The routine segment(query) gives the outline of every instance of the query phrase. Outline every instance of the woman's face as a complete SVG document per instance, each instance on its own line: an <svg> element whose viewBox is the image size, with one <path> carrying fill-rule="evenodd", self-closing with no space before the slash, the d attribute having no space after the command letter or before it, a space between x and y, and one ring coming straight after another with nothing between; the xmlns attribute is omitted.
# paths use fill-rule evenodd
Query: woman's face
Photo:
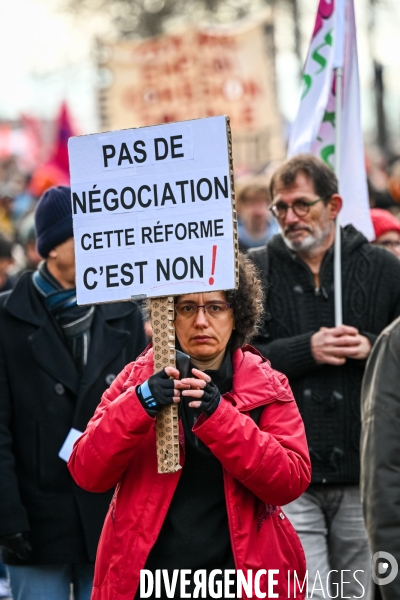
<svg viewBox="0 0 400 600"><path fill-rule="evenodd" d="M396 256L400 257L400 234L396 231L388 231L375 240L374 244L384 247L388 250L395 254Z"/></svg>
<svg viewBox="0 0 400 600"><path fill-rule="evenodd" d="M218 356L226 347L228 343L235 325L234 324L233 312L231 308L223 312L216 311L214 317L212 309L207 312L200 308L193 315L188 317L176 314L175 323L175 328L176 334L183 352L196 359L201 360L208 360ZM188 294L180 296L177 302L177 306L185 304L206 305L210 306L210 303L227 303L224 292L206 292L208 293Z"/></svg>

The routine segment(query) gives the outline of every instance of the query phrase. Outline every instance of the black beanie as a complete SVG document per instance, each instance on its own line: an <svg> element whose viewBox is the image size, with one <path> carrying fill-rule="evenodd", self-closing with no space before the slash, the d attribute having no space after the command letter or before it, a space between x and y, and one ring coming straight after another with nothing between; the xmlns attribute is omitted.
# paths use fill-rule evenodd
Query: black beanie
<svg viewBox="0 0 400 600"><path fill-rule="evenodd" d="M47 258L50 251L73 236L72 212L71 201L71 191L69 187L62 186L52 187L46 191L40 199L37 206L35 214L35 223L37 239L37 251L43 258Z"/></svg>

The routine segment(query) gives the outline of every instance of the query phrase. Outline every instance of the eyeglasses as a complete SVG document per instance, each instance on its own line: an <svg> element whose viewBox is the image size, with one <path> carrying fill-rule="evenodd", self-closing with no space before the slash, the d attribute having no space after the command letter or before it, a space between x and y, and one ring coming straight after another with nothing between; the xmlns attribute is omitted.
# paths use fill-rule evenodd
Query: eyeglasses
<svg viewBox="0 0 400 600"><path fill-rule="evenodd" d="M231 308L231 304L229 303L214 301L216 302L208 302L204 305L197 305L193 303L189 302L184 302L180 303L178 302L175 306L175 311L177 316L185 318L190 318L197 314L198 310L202 308L206 314L213 318L219 319L224 317L227 313L227 311Z"/></svg>
<svg viewBox="0 0 400 600"><path fill-rule="evenodd" d="M400 246L400 240L396 241L388 240L383 240L385 241L375 242L376 245L384 247L388 249L392 249L399 248Z"/></svg>
<svg viewBox="0 0 400 600"><path fill-rule="evenodd" d="M322 197L312 201L308 201L301 199L297 199L290 205L282 201L278 201L270 206L269 209L274 215L278 219L283 219L286 215L289 208L293 208L292 209L296 216L301 217L306 216L309 212L311 207L317 203L328 199L326 197Z"/></svg>

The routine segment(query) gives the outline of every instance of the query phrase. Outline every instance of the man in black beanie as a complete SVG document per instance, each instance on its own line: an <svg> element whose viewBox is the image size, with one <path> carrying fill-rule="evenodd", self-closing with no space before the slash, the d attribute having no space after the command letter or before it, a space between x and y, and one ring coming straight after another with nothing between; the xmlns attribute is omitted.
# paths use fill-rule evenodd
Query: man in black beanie
<svg viewBox="0 0 400 600"><path fill-rule="evenodd" d="M48 190L39 201L35 216L38 252L44 259L34 273L28 272L21 277L12 291L0 295L0 377L1 383L0 406L0 544L4 561L8 568L14 600L69 600L72 583L75 600L90 600L96 546L112 494L90 494L76 486L69 474L66 463L72 439L85 429L104 391L126 364L135 359L146 346L141 311L135 303L131 302L78 307L76 300L74 252L70 188L61 186Z"/></svg>

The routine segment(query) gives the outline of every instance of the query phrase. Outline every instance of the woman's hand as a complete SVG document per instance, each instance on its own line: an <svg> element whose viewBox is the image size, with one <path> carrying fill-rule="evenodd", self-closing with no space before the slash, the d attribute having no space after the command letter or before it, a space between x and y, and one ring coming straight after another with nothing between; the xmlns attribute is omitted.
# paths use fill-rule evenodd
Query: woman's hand
<svg viewBox="0 0 400 600"><path fill-rule="evenodd" d="M165 369L153 375L139 386L135 389L142 404L149 414L154 415L165 407L173 403L178 403L180 400L180 389L188 389L189 386L182 383L179 379L180 375L178 370L173 367L166 367Z"/></svg>
<svg viewBox="0 0 400 600"><path fill-rule="evenodd" d="M173 381L174 389L174 398L173 402L176 403L180 401L180 390L184 390L189 388L189 385L185 385L180 379L180 375L179 370L174 367L166 367L164 370L167 375L171 378L170 381Z"/></svg>
<svg viewBox="0 0 400 600"><path fill-rule="evenodd" d="M202 399L200 400L189 402L189 407L196 408L200 408L209 417L217 408L221 399L221 395L219 389L212 381L210 376L200 370L193 368L192 371L196 378L186 378L181 380L181 383L187 388L182 390L182 395ZM190 389L187 389L188 385Z"/></svg>

